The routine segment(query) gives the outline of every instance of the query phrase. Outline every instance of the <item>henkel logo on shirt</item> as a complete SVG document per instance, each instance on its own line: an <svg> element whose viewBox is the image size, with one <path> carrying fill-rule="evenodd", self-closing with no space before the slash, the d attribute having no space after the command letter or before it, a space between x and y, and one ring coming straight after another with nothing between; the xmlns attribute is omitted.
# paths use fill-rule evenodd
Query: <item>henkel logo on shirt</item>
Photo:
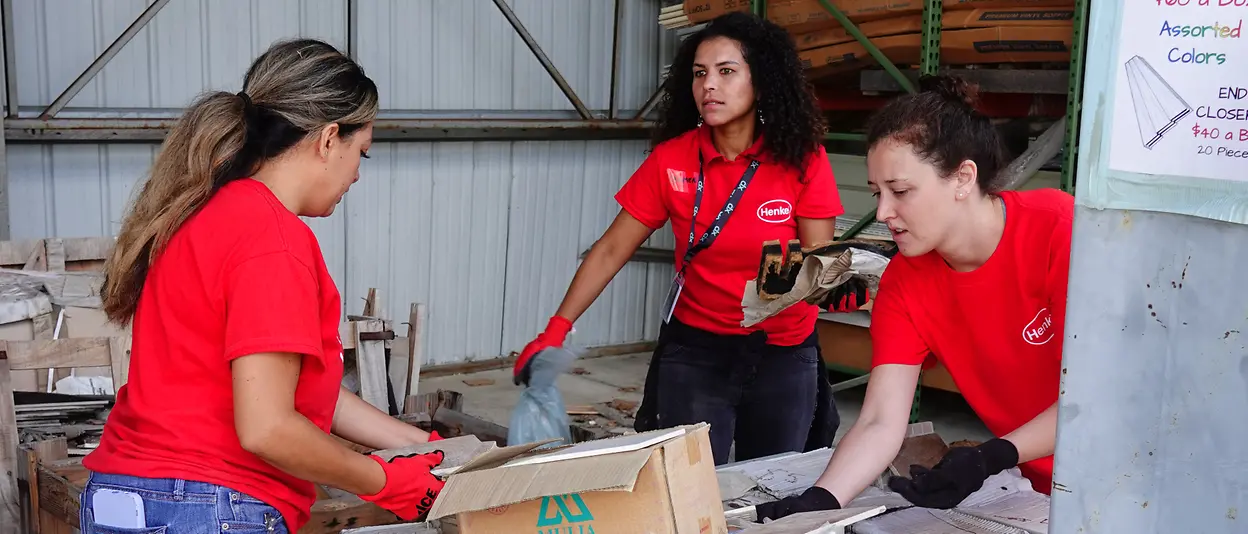
<svg viewBox="0 0 1248 534"><path fill-rule="evenodd" d="M792 206L788 201L781 199L775 199L761 204L757 210L757 215L760 220L770 223L783 223L790 219L792 211Z"/></svg>
<svg viewBox="0 0 1248 534"><path fill-rule="evenodd" d="M1052 331L1053 319L1051 314L1047 307L1041 309L1031 321L1027 324L1022 333L1023 339L1028 343L1034 345L1042 345L1051 340L1055 333Z"/></svg>
<svg viewBox="0 0 1248 534"><path fill-rule="evenodd" d="M697 179L697 173L687 173L684 171L668 168L667 171L668 180L673 190L677 192L684 193L691 191Z"/></svg>

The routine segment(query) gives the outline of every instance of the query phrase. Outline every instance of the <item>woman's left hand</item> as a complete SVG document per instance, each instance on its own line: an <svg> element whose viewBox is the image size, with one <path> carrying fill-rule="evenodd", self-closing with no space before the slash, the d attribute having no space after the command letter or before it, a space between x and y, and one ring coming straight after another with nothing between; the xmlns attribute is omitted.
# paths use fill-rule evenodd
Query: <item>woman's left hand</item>
<svg viewBox="0 0 1248 534"><path fill-rule="evenodd" d="M911 467L910 478L891 476L888 486L917 506L928 508L947 509L956 507L967 497L982 487L984 481L991 476L1017 465L1019 457L1016 447L1008 440L997 438L976 447L954 447L930 470L916 465Z"/></svg>

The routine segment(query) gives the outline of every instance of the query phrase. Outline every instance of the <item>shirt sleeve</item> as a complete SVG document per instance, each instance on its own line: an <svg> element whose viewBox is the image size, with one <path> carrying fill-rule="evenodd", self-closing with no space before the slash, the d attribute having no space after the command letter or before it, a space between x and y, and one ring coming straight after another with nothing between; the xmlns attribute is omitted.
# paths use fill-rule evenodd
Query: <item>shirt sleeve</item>
<svg viewBox="0 0 1248 534"><path fill-rule="evenodd" d="M1070 267L1070 258L1073 226L1071 220L1067 219L1057 224L1050 245L1050 255L1046 286L1049 294L1049 305L1058 332L1064 332L1067 303L1068 286Z"/></svg>
<svg viewBox="0 0 1248 534"><path fill-rule="evenodd" d="M656 154L652 151L615 196L617 201L625 211L650 228L656 230L664 226L670 216L662 195L663 178Z"/></svg>
<svg viewBox="0 0 1248 534"><path fill-rule="evenodd" d="M898 280L898 272L895 268L895 264L890 264L883 274L871 313L872 367L888 364L922 365L931 351L919 335L911 318L902 288Z"/></svg>
<svg viewBox="0 0 1248 534"><path fill-rule="evenodd" d="M799 194L795 213L797 217L816 219L833 218L845 213L836 182L825 147L820 145L809 162L805 171L805 181Z"/></svg>
<svg viewBox="0 0 1248 534"><path fill-rule="evenodd" d="M319 288L316 277L310 266L288 251L278 251L251 258L235 266L227 275L225 285L225 357L227 361L247 355L268 352L287 352L321 357L323 350L320 333Z"/></svg>

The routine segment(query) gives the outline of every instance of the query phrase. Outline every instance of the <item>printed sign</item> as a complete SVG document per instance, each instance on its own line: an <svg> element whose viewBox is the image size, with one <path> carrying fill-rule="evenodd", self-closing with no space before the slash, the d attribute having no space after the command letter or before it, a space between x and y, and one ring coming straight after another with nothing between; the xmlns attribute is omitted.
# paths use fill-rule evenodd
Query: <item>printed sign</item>
<svg viewBox="0 0 1248 534"><path fill-rule="evenodd" d="M1115 135L1110 138L1110 169L1147 174L1248 181L1248 42L1243 40L1243 18L1248 16L1248 0L1132 0L1123 7L1116 78L1116 101L1111 104Z"/></svg>

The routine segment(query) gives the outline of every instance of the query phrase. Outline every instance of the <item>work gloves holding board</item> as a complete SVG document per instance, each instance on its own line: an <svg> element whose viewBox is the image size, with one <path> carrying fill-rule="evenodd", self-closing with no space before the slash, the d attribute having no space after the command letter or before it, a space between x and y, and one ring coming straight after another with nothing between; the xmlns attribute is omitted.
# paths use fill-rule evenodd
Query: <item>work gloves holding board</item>
<svg viewBox="0 0 1248 534"><path fill-rule="evenodd" d="M910 478L894 476L889 479L888 487L916 505L924 508L947 509L954 508L974 492L978 491L989 477L1017 465L1019 458L1017 448L1007 440L996 438L975 447L954 447L931 469L916 465L911 466ZM822 487L813 486L801 494L776 501L756 505L757 521L774 520L793 514L805 512L838 509L842 507L834 495Z"/></svg>
<svg viewBox="0 0 1248 534"><path fill-rule="evenodd" d="M431 474L431 470L440 464L444 458L443 451L435 451L430 453L395 456L388 461L376 455L368 456L382 466L386 476L386 481L381 491L373 495L361 495L360 499L373 503L407 521L423 521L446 482ZM429 439L430 443L442 439L436 432L432 432Z"/></svg>
<svg viewBox="0 0 1248 534"><path fill-rule="evenodd" d="M765 300L773 300L793 290L807 258L812 255L830 259L839 257L841 261L849 261L842 268L868 267L873 265L881 271L888 260L895 256L898 250L895 244L865 239L850 239L830 242L803 248L799 240L794 239L784 244L777 240L764 242L755 284L759 295ZM871 297L869 281L866 276L855 274L843 283L832 288L815 300L806 300L826 311L837 313L853 312L864 306ZM853 263L854 253L871 255L879 259L873 263Z"/></svg>

